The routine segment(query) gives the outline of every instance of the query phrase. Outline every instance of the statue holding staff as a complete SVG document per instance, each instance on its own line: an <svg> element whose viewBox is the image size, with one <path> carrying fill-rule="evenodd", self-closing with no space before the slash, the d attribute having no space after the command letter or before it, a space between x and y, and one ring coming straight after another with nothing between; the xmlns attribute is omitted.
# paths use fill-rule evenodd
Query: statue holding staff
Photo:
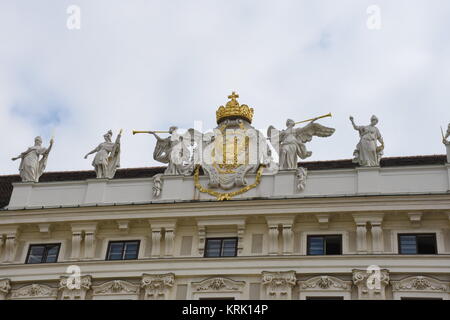
<svg viewBox="0 0 450 320"><path fill-rule="evenodd" d="M115 142L112 142L112 137L113 133L110 129L104 136L105 142L101 143L94 149L87 154L86 154L84 158L87 159L90 154L96 153L92 164L95 169L97 178L104 178L113 179L113 178L118 167L120 167L120 141L122 130L120 132L117 136Z"/></svg>
<svg viewBox="0 0 450 320"><path fill-rule="evenodd" d="M374 115L373 115L370 120L371 121L370 125L364 126L359 126L355 125L353 116L349 118L352 124L354 129L358 131L360 136L360 140L356 147L354 151L354 158L352 161L359 164L361 166L379 166L381 158L383 154L384 146L384 142L379 130L376 126L378 122L378 118ZM377 147L377 141L379 141L381 145Z"/></svg>
<svg viewBox="0 0 450 320"><path fill-rule="evenodd" d="M450 145L450 143L447 139L450 135L450 124L449 122L445 136L444 135L444 134L441 126L441 130L442 138L442 143L445 145Z"/></svg>
<svg viewBox="0 0 450 320"><path fill-rule="evenodd" d="M19 168L20 176L23 182L38 182L40 177L43 173L45 169L47 161L48 156L52 148L54 142L53 137L50 141L50 146L47 148L42 147L42 138L39 136L35 138L35 145L29 148L24 152L22 152L19 156L12 158L13 161L21 159ZM40 155L43 158L39 159Z"/></svg>

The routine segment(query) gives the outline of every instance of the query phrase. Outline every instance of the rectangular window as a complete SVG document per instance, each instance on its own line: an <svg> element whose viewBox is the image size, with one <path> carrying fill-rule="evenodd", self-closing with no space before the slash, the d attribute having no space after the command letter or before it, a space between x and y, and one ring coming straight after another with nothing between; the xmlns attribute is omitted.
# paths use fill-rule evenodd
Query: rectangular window
<svg viewBox="0 0 450 320"><path fill-rule="evenodd" d="M342 254L342 235L311 235L307 237L307 255L338 255Z"/></svg>
<svg viewBox="0 0 450 320"><path fill-rule="evenodd" d="M207 239L206 238L205 251L204 257L232 257L236 256L237 250L237 238L211 238Z"/></svg>
<svg viewBox="0 0 450 320"><path fill-rule="evenodd" d="M399 252L401 254L437 254L437 249L436 234L398 234Z"/></svg>
<svg viewBox="0 0 450 320"><path fill-rule="evenodd" d="M139 250L140 241L137 240L133 241L109 241L108 248L106 260L128 260L137 259Z"/></svg>
<svg viewBox="0 0 450 320"><path fill-rule="evenodd" d="M57 262L58 256L60 249L60 243L56 244L42 244L30 245L27 256L26 261L27 264L44 263L53 263Z"/></svg>

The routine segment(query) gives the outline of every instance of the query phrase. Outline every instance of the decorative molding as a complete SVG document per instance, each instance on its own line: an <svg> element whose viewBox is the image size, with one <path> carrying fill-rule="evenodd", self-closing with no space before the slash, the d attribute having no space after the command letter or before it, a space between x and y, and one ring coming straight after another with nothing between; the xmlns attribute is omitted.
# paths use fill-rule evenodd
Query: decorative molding
<svg viewBox="0 0 450 320"><path fill-rule="evenodd" d="M299 281L300 289L304 290L311 289L316 289L327 290L327 289L350 290L351 288L351 281L344 281L338 278L330 276L325 275L323 276L317 276L309 279L305 281Z"/></svg>
<svg viewBox="0 0 450 320"><path fill-rule="evenodd" d="M46 238L50 238L51 236L51 224L49 223L41 223L43 224L38 224L38 226L40 233L42 233Z"/></svg>
<svg viewBox="0 0 450 320"><path fill-rule="evenodd" d="M145 289L145 294L144 299L147 300L165 299L168 298L168 292L174 285L174 281L175 275L172 273L167 273L165 274L143 274L141 282L141 287Z"/></svg>
<svg viewBox="0 0 450 320"><path fill-rule="evenodd" d="M140 287L139 286L123 280L112 280L97 286L92 286L94 296L95 295L112 295L133 294L139 294Z"/></svg>
<svg viewBox="0 0 450 320"><path fill-rule="evenodd" d="M121 233L126 234L129 232L129 220L116 220L118 228Z"/></svg>
<svg viewBox="0 0 450 320"><path fill-rule="evenodd" d="M11 289L10 280L8 279L0 279L0 300L4 300L10 291Z"/></svg>
<svg viewBox="0 0 450 320"><path fill-rule="evenodd" d="M319 228L322 229L328 229L330 217L330 214L315 214L316 218L319 224Z"/></svg>
<svg viewBox="0 0 450 320"><path fill-rule="evenodd" d="M275 299L291 299L292 293L292 289L297 283L296 275L295 271L278 272L274 272L262 271L262 283L266 288L266 298Z"/></svg>
<svg viewBox="0 0 450 320"><path fill-rule="evenodd" d="M84 276L80 276L80 282L72 281L72 279L76 280L76 277L61 277L58 289L62 291L62 296L60 297L64 300L76 300L74 299L84 300L86 297L87 291L91 290L92 278L89 274Z"/></svg>
<svg viewBox="0 0 450 320"><path fill-rule="evenodd" d="M303 167L299 167L296 171L296 188L297 192L303 192L306 186L307 174L307 169Z"/></svg>
<svg viewBox="0 0 450 320"><path fill-rule="evenodd" d="M245 281L236 281L228 278L220 277L213 277L215 278L206 279L199 282L192 282L191 285L194 291L201 292L214 292L218 291L223 292L231 292L229 291L236 292L234 291L241 292L245 285Z"/></svg>
<svg viewBox="0 0 450 320"><path fill-rule="evenodd" d="M391 281L392 285L392 291L426 291L437 292L435 291L443 292L447 292L449 289L449 284L445 282L440 281L430 277L422 276L413 276L397 281Z"/></svg>
<svg viewBox="0 0 450 320"><path fill-rule="evenodd" d="M421 221L423 213L421 212L410 212L409 214L408 212L408 217L412 226L416 227L420 227L421 225Z"/></svg>
<svg viewBox="0 0 450 320"><path fill-rule="evenodd" d="M163 174L156 174L153 178L153 184L152 189L153 197L156 198L160 197L162 191L163 183L163 179L162 181Z"/></svg>
<svg viewBox="0 0 450 320"><path fill-rule="evenodd" d="M52 298L56 299L57 295L57 288L53 288L49 286L40 284L32 284L20 288L12 290L11 297L13 299L27 299L48 298Z"/></svg>
<svg viewBox="0 0 450 320"><path fill-rule="evenodd" d="M357 286L358 290L358 296L360 300L370 299L373 300L383 300L386 298L385 293L385 289L389 282L389 271L386 269L380 269L376 266L373 266L373 268L368 268L367 270L363 270L353 269L352 271L353 275L352 280L353 280L353 284ZM379 272L379 281L377 281L377 272Z"/></svg>

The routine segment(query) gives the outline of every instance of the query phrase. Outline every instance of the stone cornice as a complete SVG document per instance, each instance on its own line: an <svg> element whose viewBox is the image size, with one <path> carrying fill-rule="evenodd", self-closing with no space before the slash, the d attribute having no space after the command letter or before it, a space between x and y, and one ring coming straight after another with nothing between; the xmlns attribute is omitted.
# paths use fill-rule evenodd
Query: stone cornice
<svg viewBox="0 0 450 320"><path fill-rule="evenodd" d="M26 210L5 210L1 212L2 216L1 226L26 223L66 222L68 223L93 221L93 213L96 221L113 220L123 219L124 214L129 220L136 219L158 219L195 217L201 219L205 217L212 218L260 215L287 214L310 213L367 213L372 214L378 212L389 214L389 212L402 212L406 213L417 211L427 214L427 212L440 212L447 213L450 209L450 197L446 194L441 195L354 196L350 197L278 199L234 201L220 202L172 202L164 204L159 203L147 204L123 205L118 206L110 205L91 207L79 207Z"/></svg>

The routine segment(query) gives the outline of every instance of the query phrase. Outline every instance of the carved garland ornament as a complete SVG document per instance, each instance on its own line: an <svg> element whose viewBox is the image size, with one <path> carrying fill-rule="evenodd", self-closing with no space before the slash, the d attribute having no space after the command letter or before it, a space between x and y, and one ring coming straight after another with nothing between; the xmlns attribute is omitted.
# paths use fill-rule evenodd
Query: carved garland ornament
<svg viewBox="0 0 450 320"><path fill-rule="evenodd" d="M197 291L241 291L246 282L240 281L235 281L231 279L219 277L215 278L208 279L198 282L193 282L192 285L195 289Z"/></svg>
<svg viewBox="0 0 450 320"><path fill-rule="evenodd" d="M256 176L255 182L240 189L232 192L222 193L206 188L201 185L199 181L199 170L200 166L196 167L194 175L194 180L195 186L200 192L209 194L216 197L218 201L229 200L234 196L242 194L254 188L260 184L261 180L261 176L263 172L265 166L261 165L258 170Z"/></svg>
<svg viewBox="0 0 450 320"><path fill-rule="evenodd" d="M439 291L446 292L448 288L447 286L439 281L432 278L421 276L414 277L410 277L393 283L393 289L398 291L405 290L418 290Z"/></svg>
<svg viewBox="0 0 450 320"><path fill-rule="evenodd" d="M350 288L350 285L346 282L340 279L334 277L328 276L318 276L301 282L301 289L319 288L322 289L329 289L333 288L347 290Z"/></svg>
<svg viewBox="0 0 450 320"><path fill-rule="evenodd" d="M55 299L57 295L57 291L56 288L53 288L46 285L36 284L30 284L32 285L25 286L23 287L12 291L12 293L11 297L14 298L44 298L55 297Z"/></svg>
<svg viewBox="0 0 450 320"><path fill-rule="evenodd" d="M101 285L93 287L94 291L94 294L138 294L139 292L139 286L126 281L120 280L114 280L105 283Z"/></svg>

